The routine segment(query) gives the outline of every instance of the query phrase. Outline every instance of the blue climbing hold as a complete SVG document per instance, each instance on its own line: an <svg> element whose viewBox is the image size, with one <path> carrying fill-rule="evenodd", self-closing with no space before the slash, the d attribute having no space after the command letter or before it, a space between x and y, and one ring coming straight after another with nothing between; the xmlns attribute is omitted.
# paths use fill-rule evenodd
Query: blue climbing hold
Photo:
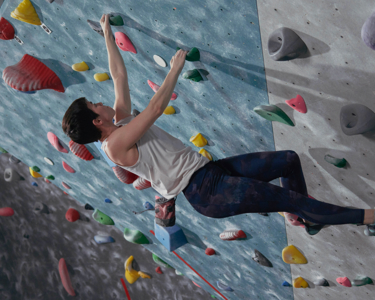
<svg viewBox="0 0 375 300"><path fill-rule="evenodd" d="M37 187L38 186L36 182L32 182L32 185Z"/></svg>
<svg viewBox="0 0 375 300"><path fill-rule="evenodd" d="M97 244L111 243L115 242L113 238L111 236L96 235L94 236L94 240L95 240Z"/></svg>
<svg viewBox="0 0 375 300"><path fill-rule="evenodd" d="M153 205L149 202L145 202L143 205L144 208L148 210L153 210L154 209Z"/></svg>
<svg viewBox="0 0 375 300"><path fill-rule="evenodd" d="M106 198L105 201L107 203L112 203L112 201L110 199Z"/></svg>
<svg viewBox="0 0 375 300"><path fill-rule="evenodd" d="M285 280L282 284L282 286L292 286L286 281Z"/></svg>

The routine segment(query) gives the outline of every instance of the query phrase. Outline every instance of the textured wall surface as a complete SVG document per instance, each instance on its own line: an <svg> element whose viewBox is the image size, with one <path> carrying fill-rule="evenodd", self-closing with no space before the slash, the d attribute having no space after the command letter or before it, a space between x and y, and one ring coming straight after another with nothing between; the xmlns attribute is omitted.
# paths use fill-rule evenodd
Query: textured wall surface
<svg viewBox="0 0 375 300"><path fill-rule="evenodd" d="M205 148L217 159L253 152L275 150L271 122L263 119L252 111L255 106L268 103L256 1L236 3L229 1L187 1L177 4L171 1L148 1L139 5L138 1L83 2L56 1L49 5L45 0L31 1L41 20L52 32L49 36L39 27L10 18L10 14L21 1L7 0L1 7L0 14L14 26L16 33L25 43L21 46L14 40L1 42L0 69L16 64L26 53L39 59L58 75L66 90L64 94L50 90L41 90L34 94L23 94L1 82L0 128L1 146L29 166L39 165L43 177L52 174L57 178L52 182L63 190L62 181L70 185L69 195L81 203L89 203L109 215L121 231L126 227L141 230L153 243L144 247L159 256L211 294L219 295L172 253L168 252L149 231L153 226L154 215L151 211L135 217L132 211L142 211L144 201L152 201L157 193L151 189L139 191L120 182L94 145L88 145L96 159L87 162L80 159L70 152L66 154L56 151L47 140L47 132L52 131L66 147L70 140L61 131L61 120L66 110L74 99L84 96L91 101L112 105L114 101L113 81L96 82L92 76L96 73L109 72L104 38L90 28L86 20L98 21L103 13L120 13L126 24L122 27L112 27L113 32L126 30L139 54L121 52L127 67L133 107L141 111L146 107L154 93L147 84L148 79L161 86L169 68L161 68L151 59L154 54L161 55L168 63L178 46L184 49L199 48L201 55L200 62L186 62L184 70L205 69L209 72L208 81L195 83L179 78L175 91L179 96L172 104L178 114L160 117L155 124L198 151L199 149L189 142L190 137L200 132L210 141ZM275 213L266 218L254 213L222 219L211 219L198 214L180 193L177 200L177 223L183 230L190 243L175 251L215 287L218 280L233 288L233 292L220 291L229 299L293 299L292 289L280 286L284 280L291 281L290 267L281 260L281 251L287 244L284 219ZM237 228L244 230L248 237L245 241L221 241L219 235L223 230ZM255 247L273 263L274 268L264 268L251 259ZM72 70L71 65L84 61L91 67L89 71L79 73ZM84 266L85 261L80 261L72 278L77 284L82 280L77 271ZM68 174L61 165L64 160L78 172ZM206 247L214 248L218 255L210 257L204 254ZM54 166L48 165L42 157L47 157L56 162ZM103 203L105 198L111 198L112 204ZM81 251L91 251L88 246Z"/></svg>

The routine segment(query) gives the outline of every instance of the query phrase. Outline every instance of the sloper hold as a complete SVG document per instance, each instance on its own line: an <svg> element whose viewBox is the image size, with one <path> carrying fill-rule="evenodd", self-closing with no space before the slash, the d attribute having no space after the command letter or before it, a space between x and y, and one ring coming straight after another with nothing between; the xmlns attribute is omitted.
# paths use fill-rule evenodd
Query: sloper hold
<svg viewBox="0 0 375 300"><path fill-rule="evenodd" d="M0 22L0 39L5 40L9 40L14 39L15 32L13 27L5 18L1 17Z"/></svg>
<svg viewBox="0 0 375 300"><path fill-rule="evenodd" d="M63 187L67 189L71 189L71 187L69 185L64 182L62 182Z"/></svg>
<svg viewBox="0 0 375 300"><path fill-rule="evenodd" d="M75 173L75 170L71 167L64 161L62 163L63 167L67 172L71 173Z"/></svg>
<svg viewBox="0 0 375 300"><path fill-rule="evenodd" d="M98 222L104 225L114 225L114 222L110 217L99 210L97 209L95 209L92 215L93 218Z"/></svg>
<svg viewBox="0 0 375 300"><path fill-rule="evenodd" d="M219 281L217 281L217 285L219 289L227 291L234 291L231 287L224 284Z"/></svg>
<svg viewBox="0 0 375 300"><path fill-rule="evenodd" d="M173 106L167 106L163 113L164 114L168 115L175 114L176 111L175 110Z"/></svg>
<svg viewBox="0 0 375 300"><path fill-rule="evenodd" d="M161 266L169 268L174 268L172 267L167 263L161 259L156 255L153 253L152 252L152 257L155 263L156 263Z"/></svg>
<svg viewBox="0 0 375 300"><path fill-rule="evenodd" d="M146 236L140 231L138 230L132 230L128 228L124 228L124 238L129 242L136 244L148 244L150 243Z"/></svg>
<svg viewBox="0 0 375 300"><path fill-rule="evenodd" d="M25 54L19 62L15 65L9 66L4 69L2 78L9 86L16 90L25 92L29 91L33 91L45 89L52 89L58 92L64 93L65 90L59 77L55 73L39 60L27 54Z"/></svg>
<svg viewBox="0 0 375 300"><path fill-rule="evenodd" d="M306 264L307 262L307 260L301 252L293 245L288 245L290 246L285 247L282 252L282 258L285 263L292 264Z"/></svg>
<svg viewBox="0 0 375 300"><path fill-rule="evenodd" d="M329 286L329 283L325 278L321 278L313 283L317 286Z"/></svg>
<svg viewBox="0 0 375 300"><path fill-rule="evenodd" d="M200 54L199 50L195 47L194 47L187 53L186 58L186 60L192 62L201 60L200 59ZM178 46L176 49L176 52L180 50L180 49Z"/></svg>
<svg viewBox="0 0 375 300"><path fill-rule="evenodd" d="M0 216L6 217L11 216L15 215L14 214L14 210L10 207L2 207L4 208L0 208Z"/></svg>
<svg viewBox="0 0 375 300"><path fill-rule="evenodd" d="M375 50L375 13L374 11L368 19L366 19L366 20L362 27L361 31L361 35L362 39L367 46L374 50Z"/></svg>
<svg viewBox="0 0 375 300"><path fill-rule="evenodd" d="M89 25L94 31L98 33L103 37L104 37L104 33L102 28L100 24L100 22L97 22L87 19L87 21Z"/></svg>
<svg viewBox="0 0 375 300"><path fill-rule="evenodd" d="M290 29L285 27L281 27L273 32L269 37L268 42L268 50L269 54L273 60L278 61L284 61L293 59L299 57L307 52L307 46L302 40L294 31Z"/></svg>
<svg viewBox="0 0 375 300"><path fill-rule="evenodd" d="M49 141L54 148L60 152L64 153L68 153L68 151L60 144L59 140L55 134L51 132L48 132L47 135L47 137Z"/></svg>
<svg viewBox="0 0 375 300"><path fill-rule="evenodd" d="M30 0L23 0L13 12L11 12L11 17L18 20L34 25L41 25L42 23L39 18L35 9L32 4Z"/></svg>
<svg viewBox="0 0 375 300"><path fill-rule="evenodd" d="M102 82L110 79L107 73L97 73L94 75L94 79L99 82Z"/></svg>
<svg viewBox="0 0 375 300"><path fill-rule="evenodd" d="M278 107L274 105L260 105L256 107L252 110L262 117L268 120L280 122L290 126L295 126L292 121L284 111Z"/></svg>
<svg viewBox="0 0 375 300"><path fill-rule="evenodd" d="M116 31L115 36L116 43L120 49L124 51L128 51L133 53L136 54L137 52L133 44L130 39L125 33L121 32L117 32Z"/></svg>
<svg viewBox="0 0 375 300"><path fill-rule="evenodd" d="M160 86L149 80L147 80L147 82L152 89L155 93L160 89ZM175 100L177 99L177 95L176 93L172 93L171 99L169 100Z"/></svg>
<svg viewBox="0 0 375 300"><path fill-rule="evenodd" d="M299 112L304 114L308 111L307 110L306 104L302 96L298 95L297 94L296 98L291 98L293 99L287 100L285 101L287 105L288 105Z"/></svg>
<svg viewBox="0 0 375 300"><path fill-rule="evenodd" d="M89 67L86 62L82 61L83 62L77 63L72 65L72 69L75 71L79 72L83 72L89 70Z"/></svg>
<svg viewBox="0 0 375 300"><path fill-rule="evenodd" d="M93 159L94 158L93 156L88 150L85 145L79 144L71 140L69 143L69 147L73 154L74 154L78 157L86 161L89 161Z"/></svg>
<svg viewBox="0 0 375 300"><path fill-rule="evenodd" d="M333 165L339 168L342 168L346 166L347 161L343 157L342 159L336 158L330 155L325 155L324 160Z"/></svg>
<svg viewBox="0 0 375 300"><path fill-rule="evenodd" d="M272 263L261 253L256 249L254 249L254 257L252 257L252 259L261 265L267 267L273 267Z"/></svg>
<svg viewBox="0 0 375 300"><path fill-rule="evenodd" d="M68 293L69 295L74 296L75 296L75 292L72 286L72 285L68 271L64 257L59 260L59 265L58 265L61 281L65 289Z"/></svg>
<svg viewBox="0 0 375 300"><path fill-rule="evenodd" d="M203 81L203 78L200 73L197 69L192 69L194 70L189 70L182 75L183 78L185 79L189 79L195 82Z"/></svg>
<svg viewBox="0 0 375 300"><path fill-rule="evenodd" d="M340 277L335 280L341 285L346 287L350 287L352 286L350 280L346 277Z"/></svg>
<svg viewBox="0 0 375 300"><path fill-rule="evenodd" d="M29 166L29 170L32 177L37 178L44 177L42 175L37 172L36 172L30 167Z"/></svg>
<svg viewBox="0 0 375 300"><path fill-rule="evenodd" d="M205 139L201 133L199 133L196 135L191 137L189 141L193 143L195 146L200 147L204 147L208 143L206 139Z"/></svg>
<svg viewBox="0 0 375 300"><path fill-rule="evenodd" d="M65 218L70 222L74 222L78 220L79 218L80 220L80 215L78 211L73 208L69 208L67 212L66 213Z"/></svg>
<svg viewBox="0 0 375 300"><path fill-rule="evenodd" d="M341 108L340 115L340 123L342 131L347 135L351 136L352 135L361 134L375 129L375 113L370 109L364 105L360 104L349 104Z"/></svg>
<svg viewBox="0 0 375 300"><path fill-rule="evenodd" d="M112 237L108 235L104 236L100 235L96 235L95 234L94 239L97 244L113 243L115 242L113 238Z"/></svg>
<svg viewBox="0 0 375 300"><path fill-rule="evenodd" d="M293 280L293 287L298 288L305 288L309 287L308 283L307 282L304 278L300 277L299 277Z"/></svg>
<svg viewBox="0 0 375 300"><path fill-rule="evenodd" d="M356 277L356 279L352 280L351 283L353 286L361 286L369 284L373 284L373 282L371 278L363 276L357 276L359 277Z"/></svg>
<svg viewBox="0 0 375 300"><path fill-rule="evenodd" d="M112 167L112 169L118 179L122 182L126 184L131 184L136 180L137 180L139 176L128 171L118 166L114 166L116 167Z"/></svg>

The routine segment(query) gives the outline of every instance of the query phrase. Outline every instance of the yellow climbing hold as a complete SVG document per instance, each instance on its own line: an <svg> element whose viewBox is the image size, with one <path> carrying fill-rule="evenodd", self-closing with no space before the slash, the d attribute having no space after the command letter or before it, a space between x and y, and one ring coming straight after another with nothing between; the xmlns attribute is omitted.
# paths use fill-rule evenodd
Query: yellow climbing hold
<svg viewBox="0 0 375 300"><path fill-rule="evenodd" d="M292 264L305 264L307 263L307 259L304 256L294 245L290 245L290 246L285 247L282 252L282 258L285 263Z"/></svg>
<svg viewBox="0 0 375 300"><path fill-rule="evenodd" d="M201 133L200 133L195 136L193 136L190 138L190 142L192 142L195 146L199 147L203 147L207 144L207 140L203 137Z"/></svg>
<svg viewBox="0 0 375 300"><path fill-rule="evenodd" d="M211 161L212 161L212 157L210 153L204 149L203 148L198 152L201 154L205 157L209 159Z"/></svg>
<svg viewBox="0 0 375 300"><path fill-rule="evenodd" d="M89 66L83 61L84 62L74 64L72 65L72 69L79 72L85 71L89 70Z"/></svg>
<svg viewBox="0 0 375 300"><path fill-rule="evenodd" d="M176 111L175 110L173 106L169 106L164 110L163 114L171 115L169 114L175 114Z"/></svg>
<svg viewBox="0 0 375 300"><path fill-rule="evenodd" d="M281 216L285 217L284 214L284 212L278 212Z"/></svg>
<svg viewBox="0 0 375 300"><path fill-rule="evenodd" d="M37 172L33 171L31 167L29 167L30 173L34 178L44 177L42 175Z"/></svg>
<svg viewBox="0 0 375 300"><path fill-rule="evenodd" d="M141 276L139 277L146 278L152 278L150 276L140 271L137 273Z"/></svg>
<svg viewBox="0 0 375 300"><path fill-rule="evenodd" d="M107 73L97 73L94 75L94 79L99 82L105 81L110 79Z"/></svg>
<svg viewBox="0 0 375 300"><path fill-rule="evenodd" d="M132 268L133 255L132 257L131 255L126 261L124 265L125 269L125 277L130 284L133 284L140 276L138 272Z"/></svg>
<svg viewBox="0 0 375 300"><path fill-rule="evenodd" d="M308 283L301 277L299 277L293 280L293 287L298 288L305 288L309 287Z"/></svg>
<svg viewBox="0 0 375 300"><path fill-rule="evenodd" d="M23 0L14 11L10 14L12 18L34 25L41 25L42 23L39 18L37 13L30 0Z"/></svg>

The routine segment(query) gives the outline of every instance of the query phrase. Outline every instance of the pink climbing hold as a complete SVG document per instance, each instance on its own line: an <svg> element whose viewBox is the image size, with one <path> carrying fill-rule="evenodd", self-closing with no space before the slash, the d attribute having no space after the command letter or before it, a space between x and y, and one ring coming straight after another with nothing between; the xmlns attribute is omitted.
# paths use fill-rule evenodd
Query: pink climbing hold
<svg viewBox="0 0 375 300"><path fill-rule="evenodd" d="M117 178L122 182L126 184L132 184L139 176L128 171L118 166L112 167L112 168Z"/></svg>
<svg viewBox="0 0 375 300"><path fill-rule="evenodd" d="M68 193L64 191L63 193L66 195L70 195Z"/></svg>
<svg viewBox="0 0 375 300"><path fill-rule="evenodd" d="M16 90L25 92L34 91L45 89L52 89L59 92L64 93L65 90L59 77L49 68L39 60L27 54L25 54L22 58L17 64L10 66L6 67L3 72L3 80L11 87Z"/></svg>
<svg viewBox="0 0 375 300"><path fill-rule="evenodd" d="M69 208L68 211L67 211L65 216L66 218L69 222L73 222L77 221L80 217L80 215L78 211L73 208Z"/></svg>
<svg viewBox="0 0 375 300"><path fill-rule="evenodd" d="M15 32L13 27L5 18L1 17L0 22L0 39L5 40L9 40L14 39Z"/></svg>
<svg viewBox="0 0 375 300"><path fill-rule="evenodd" d="M69 166L66 162L63 161L62 163L63 167L67 172L71 173L75 173L75 170Z"/></svg>
<svg viewBox="0 0 375 300"><path fill-rule="evenodd" d="M216 253L214 249L210 248L206 248L205 253L205 254L210 256L215 254Z"/></svg>
<svg viewBox="0 0 375 300"><path fill-rule="evenodd" d="M139 177L138 179L133 182L133 187L138 190L141 190L146 189L150 187L151 187L151 182L150 182L143 178Z"/></svg>
<svg viewBox="0 0 375 300"><path fill-rule="evenodd" d="M192 281L194 285L195 285L200 288L201 288L198 284L193 281Z"/></svg>
<svg viewBox="0 0 375 300"><path fill-rule="evenodd" d="M89 161L93 159L94 158L93 156L88 150L85 145L79 144L71 140L69 143L69 147L73 154L74 154L78 157L86 161Z"/></svg>
<svg viewBox="0 0 375 300"><path fill-rule="evenodd" d="M298 220L299 217L296 215L290 213L284 212L284 216L289 223L294 226L299 226L303 228L306 226L304 225L299 221Z"/></svg>
<svg viewBox="0 0 375 300"><path fill-rule="evenodd" d="M128 36L125 33L121 32L116 32L115 35L116 44L118 45L120 49L124 51L128 51L136 54L137 53L136 50Z"/></svg>
<svg viewBox="0 0 375 300"><path fill-rule="evenodd" d="M226 230L219 235L219 237L223 240L228 240L230 241L235 240L241 238L245 238L247 237L244 231L240 230L232 229L228 230Z"/></svg>
<svg viewBox="0 0 375 300"><path fill-rule="evenodd" d="M70 189L72 188L64 182L62 182L62 185L65 187L63 188Z"/></svg>
<svg viewBox="0 0 375 300"><path fill-rule="evenodd" d="M307 112L307 108L304 99L299 95L296 96L298 97L288 100L285 101L289 106L301 113L305 113L304 114Z"/></svg>
<svg viewBox="0 0 375 300"><path fill-rule="evenodd" d="M0 208L0 216L6 217L11 216L15 215L14 214L14 210L10 207L3 207L5 208Z"/></svg>
<svg viewBox="0 0 375 300"><path fill-rule="evenodd" d="M160 89L160 86L159 86L151 81L149 80L147 80L147 82L152 89L155 93ZM170 100L175 100L177 98L177 94L173 93Z"/></svg>
<svg viewBox="0 0 375 300"><path fill-rule="evenodd" d="M160 267L161 266L157 267L155 271L160 274L164 274L163 273L161 269Z"/></svg>
<svg viewBox="0 0 375 300"><path fill-rule="evenodd" d="M50 183L52 183L46 178L44 178L45 182Z"/></svg>
<svg viewBox="0 0 375 300"><path fill-rule="evenodd" d="M352 286L350 280L346 277L340 277L335 280L341 285L346 287L350 287Z"/></svg>
<svg viewBox="0 0 375 300"><path fill-rule="evenodd" d="M59 261L59 272L62 283L65 289L68 293L69 295L74 296L76 295L71 282L66 264L66 263L63 257Z"/></svg>
<svg viewBox="0 0 375 300"><path fill-rule="evenodd" d="M49 141L54 148L60 152L67 153L69 152L60 144L59 140L55 134L51 132L48 132L47 137Z"/></svg>

